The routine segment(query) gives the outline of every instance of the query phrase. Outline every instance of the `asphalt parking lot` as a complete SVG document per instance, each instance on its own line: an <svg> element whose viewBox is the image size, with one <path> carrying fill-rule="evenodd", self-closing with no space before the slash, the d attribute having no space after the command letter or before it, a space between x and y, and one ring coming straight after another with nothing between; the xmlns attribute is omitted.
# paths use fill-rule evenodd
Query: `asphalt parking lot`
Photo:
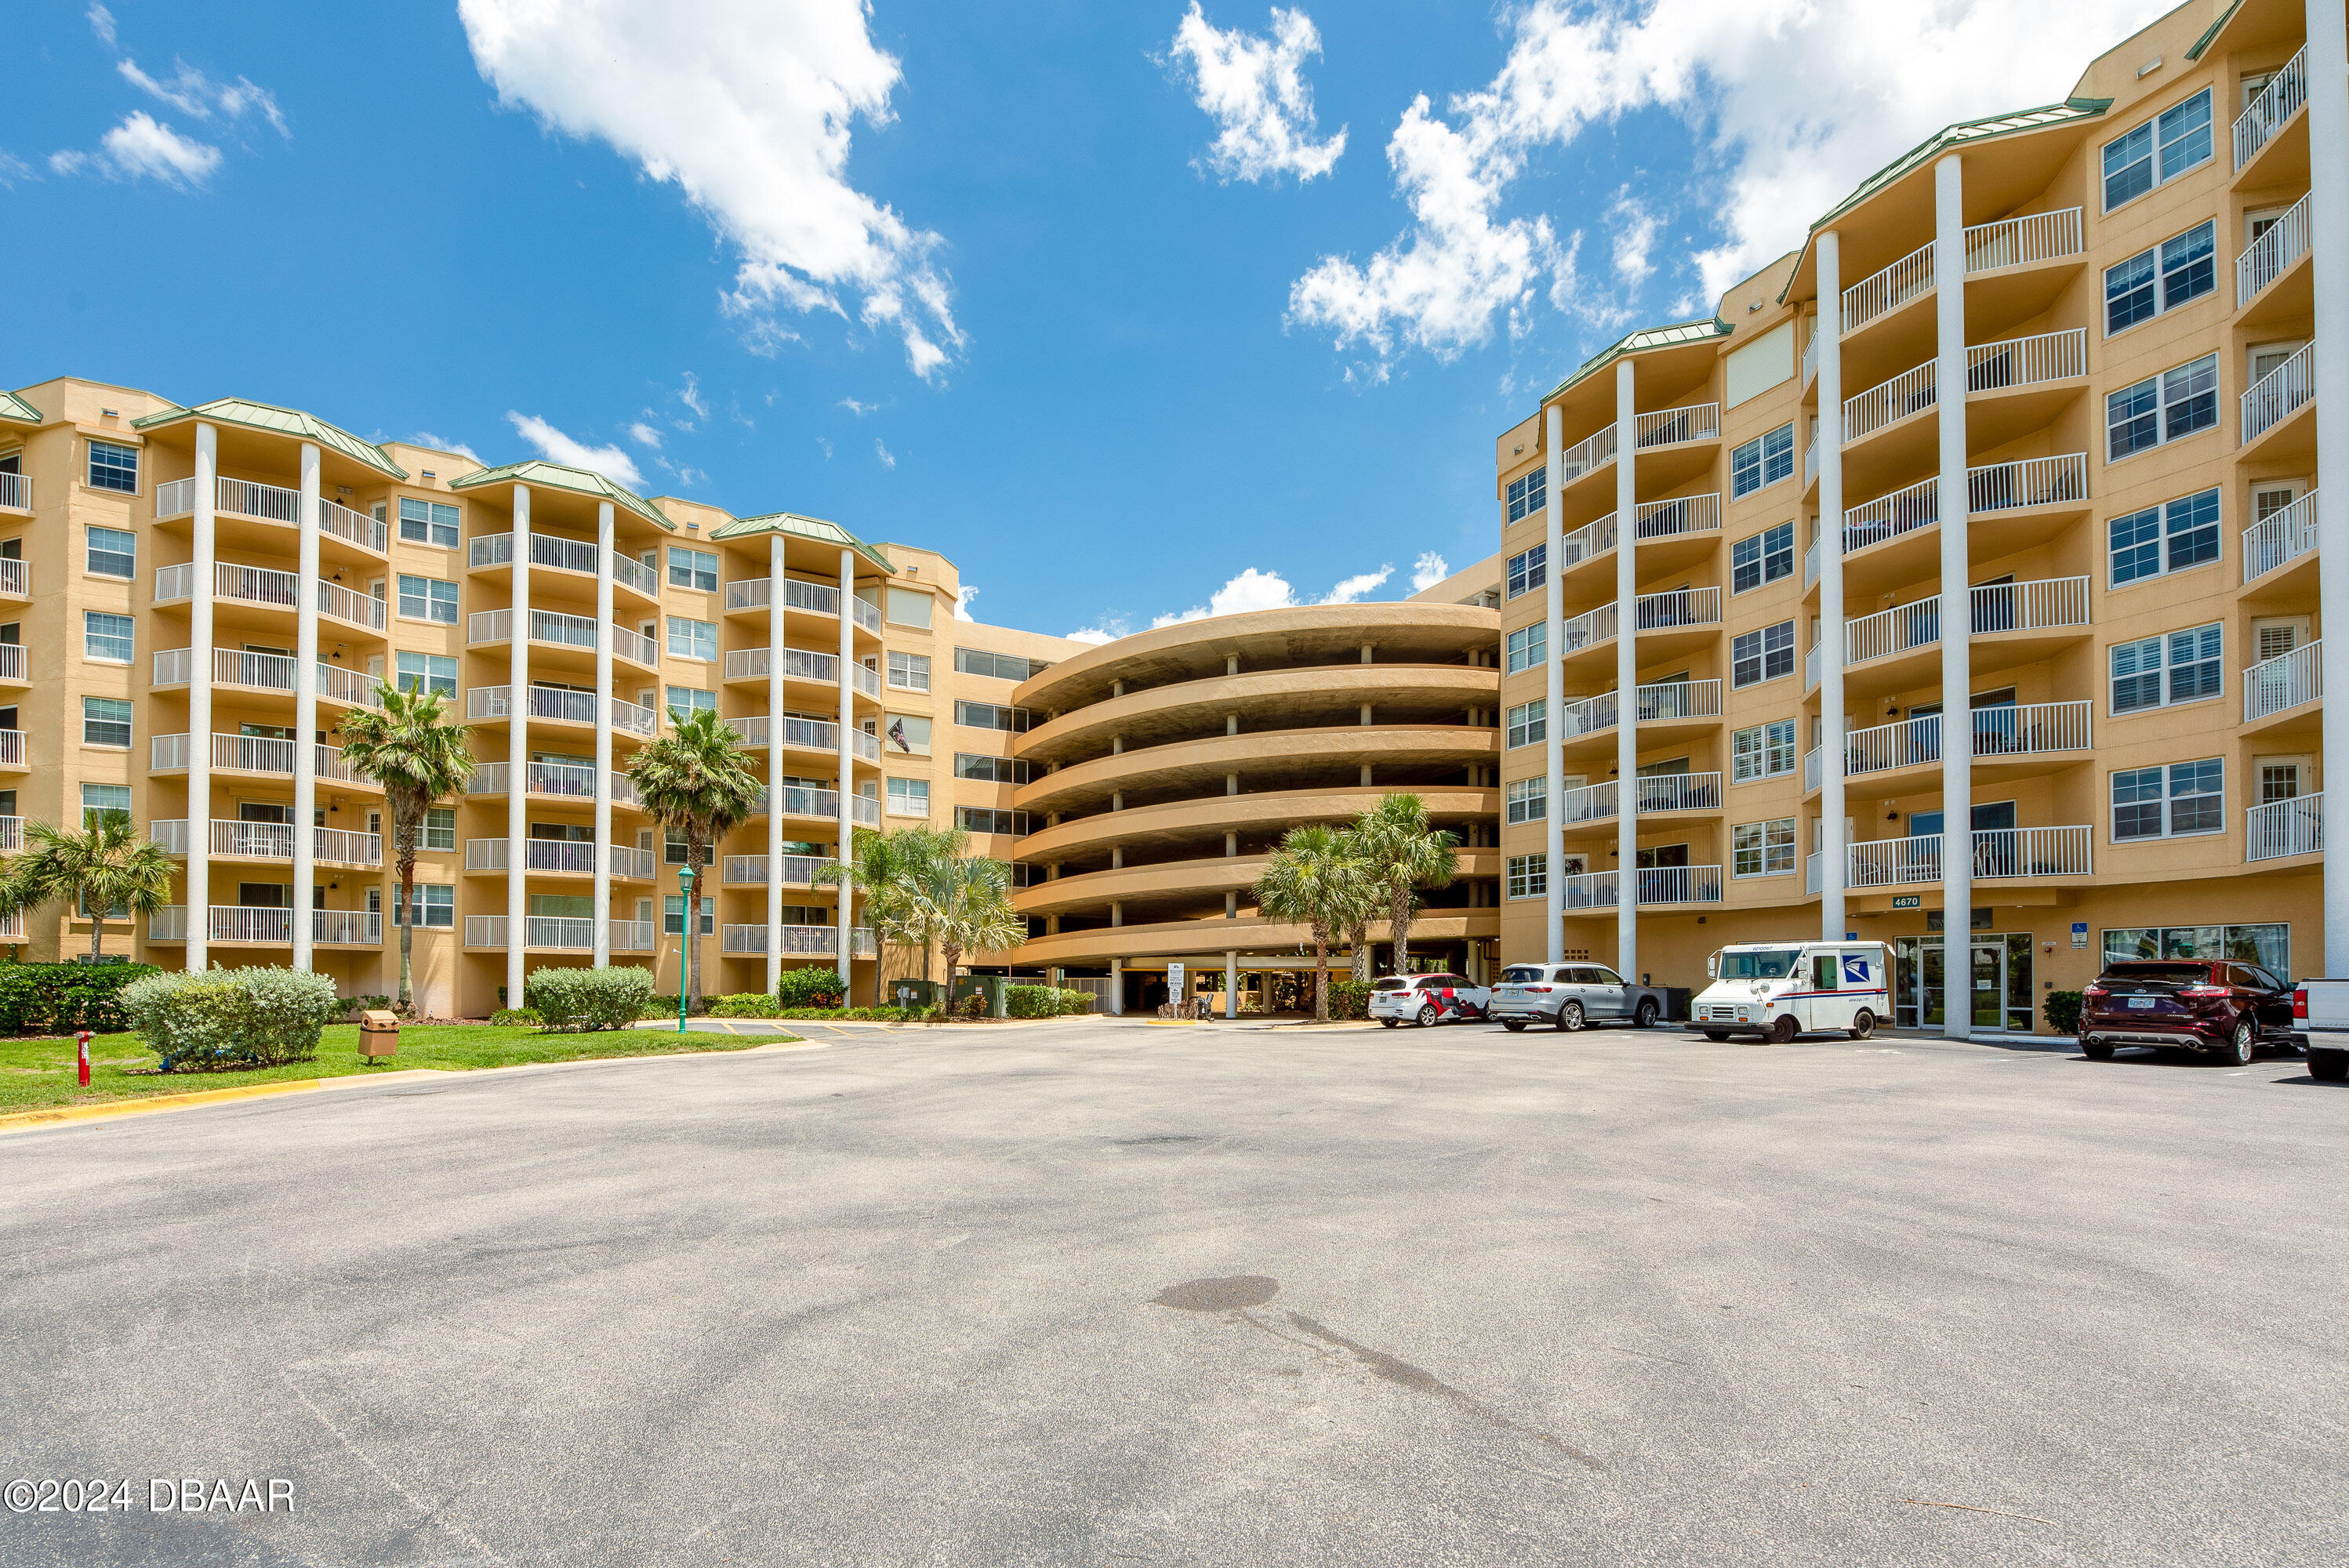
<svg viewBox="0 0 2349 1568"><path fill-rule="evenodd" d="M2349 1346L2340 1305L2349 1295L2349 1096L2282 1057L2238 1070L2147 1058L2090 1065L2067 1048L1897 1038L1719 1045L1671 1032L1301 1031L1074 1020L1023 1029L870 1032L799 1049L417 1079L0 1137L0 1477L128 1480L127 1510L0 1513L5 1564L1293 1563L2336 1563L2349 1559ZM158 1479L285 1481L286 1507L156 1511Z"/></svg>

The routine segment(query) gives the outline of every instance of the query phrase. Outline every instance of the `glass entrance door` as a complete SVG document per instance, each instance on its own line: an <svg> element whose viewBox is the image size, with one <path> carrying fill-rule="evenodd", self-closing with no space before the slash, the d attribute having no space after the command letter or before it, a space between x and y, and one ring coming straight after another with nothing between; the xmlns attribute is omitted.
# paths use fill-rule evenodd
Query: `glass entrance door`
<svg viewBox="0 0 2349 1568"><path fill-rule="evenodd" d="M2034 1026L2033 956L2031 934L1982 934L1973 935L1966 983L1971 1028L1983 1031L2032 1032ZM1898 1026L1939 1029L1945 1021L1944 949L1941 935L1895 938L1894 1014Z"/></svg>
<svg viewBox="0 0 2349 1568"><path fill-rule="evenodd" d="M2002 940L1994 944L1975 943L1971 947L1971 1025L1976 1029L2004 1029L2005 967L2005 947Z"/></svg>

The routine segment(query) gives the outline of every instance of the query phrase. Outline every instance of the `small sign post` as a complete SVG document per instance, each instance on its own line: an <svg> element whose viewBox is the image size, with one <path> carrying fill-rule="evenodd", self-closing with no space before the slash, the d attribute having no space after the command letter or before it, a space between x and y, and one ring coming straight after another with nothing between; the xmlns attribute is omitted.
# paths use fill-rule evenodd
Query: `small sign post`
<svg viewBox="0 0 2349 1568"><path fill-rule="evenodd" d="M91 1078L89 1047L91 1037L90 1031L83 1030L77 1033L78 1049L78 1076L79 1088L89 1088Z"/></svg>

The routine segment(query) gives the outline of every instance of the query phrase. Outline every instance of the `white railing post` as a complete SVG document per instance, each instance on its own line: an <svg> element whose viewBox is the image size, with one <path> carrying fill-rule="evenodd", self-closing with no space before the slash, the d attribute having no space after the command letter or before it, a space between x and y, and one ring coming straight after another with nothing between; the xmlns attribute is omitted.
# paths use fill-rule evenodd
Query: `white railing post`
<svg viewBox="0 0 2349 1568"><path fill-rule="evenodd" d="M783 593L773 587L788 582L785 536L779 531L770 536L770 592L767 595L770 620L768 686L767 689L768 777L771 801L779 801L785 772L781 737L776 731L784 722L785 702L782 650L786 645L786 609ZM771 874L781 867L784 835L781 811L771 809L767 814L767 884L766 922L769 934L765 987L771 995L779 991L781 970L780 931L781 925L782 891L780 875ZM851 890L843 884L837 892L843 904L851 899Z"/></svg>
<svg viewBox="0 0 2349 1568"><path fill-rule="evenodd" d="M1545 587L1545 712L1550 716L1545 744L1543 794L1552 796L1558 790L1563 773L1563 613L1562 491L1567 480L1562 442L1562 410L1554 403L1546 409L1546 436L1549 470L1546 507L1547 557L1552 563ZM1546 876L1542 953L1546 963L1562 962L1564 908L1562 823L1554 810L1547 819L1544 835Z"/></svg>
<svg viewBox="0 0 2349 1568"><path fill-rule="evenodd" d="M1822 863L1834 869L1819 889L1822 939L1841 942L1847 929L1847 857L1845 851L1847 801L1845 676L1847 645L1845 616L1842 445L1845 439L1840 355L1840 320L1829 307L1840 293L1839 232L1830 229L1819 234L1817 257L1819 310L1813 335L1819 347L1817 389L1820 428L1819 517L1829 521L1817 546L1821 614L1817 652L1823 732L1820 779Z"/></svg>
<svg viewBox="0 0 2349 1568"><path fill-rule="evenodd" d="M529 788L528 694L530 683L531 552L528 547L531 497L527 484L516 483L512 487L512 549L510 604L509 684L513 698L509 724L510 788L508 791L506 895L506 1007L524 1006L528 925L525 851ZM403 916L413 923L418 912L408 909Z"/></svg>
<svg viewBox="0 0 2349 1568"><path fill-rule="evenodd" d="M1942 747L1942 808L1944 815L1941 879L1944 932L1945 1035L1967 1038L1971 1029L1971 753L1967 746ZM1966 374L1961 157L1945 154L1935 165L1937 381L1943 387L1962 387ZM1967 714L1971 706L1968 620L1968 505L1962 502L1943 508L1940 555L1941 626L1958 630L1941 638L1942 705L1945 715ZM1966 400L1954 393L1938 401L1940 495L1967 497Z"/></svg>
<svg viewBox="0 0 2349 1568"><path fill-rule="evenodd" d="M1637 438L1617 451L1616 511L1619 531L1616 566L1617 638L1615 689L1619 695L1618 774L1624 789L1633 789L1637 772ZM1616 968L1627 979L1637 979L1637 879L1625 874L1618 887ZM1619 431L1636 430L1635 361L1628 355L1618 361L1616 375L1616 427ZM1638 831L1635 799L1632 809L1618 810L1619 868L1628 874L1636 864Z"/></svg>

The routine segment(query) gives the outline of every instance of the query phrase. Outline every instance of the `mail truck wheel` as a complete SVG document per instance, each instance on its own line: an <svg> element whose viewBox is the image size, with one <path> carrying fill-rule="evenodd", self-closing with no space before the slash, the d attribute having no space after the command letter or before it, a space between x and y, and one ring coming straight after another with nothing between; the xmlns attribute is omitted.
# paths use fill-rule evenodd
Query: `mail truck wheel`
<svg viewBox="0 0 2349 1568"><path fill-rule="evenodd" d="M1783 1045L1794 1043L1799 1032L1799 1027L1796 1018L1790 1014L1785 1014L1774 1020L1768 1032L1768 1037L1772 1043Z"/></svg>
<svg viewBox="0 0 2349 1568"><path fill-rule="evenodd" d="M1868 1039L1872 1034L1876 1022L1869 1009L1863 1007L1856 1012L1852 1026L1848 1030L1849 1037L1855 1041Z"/></svg>

